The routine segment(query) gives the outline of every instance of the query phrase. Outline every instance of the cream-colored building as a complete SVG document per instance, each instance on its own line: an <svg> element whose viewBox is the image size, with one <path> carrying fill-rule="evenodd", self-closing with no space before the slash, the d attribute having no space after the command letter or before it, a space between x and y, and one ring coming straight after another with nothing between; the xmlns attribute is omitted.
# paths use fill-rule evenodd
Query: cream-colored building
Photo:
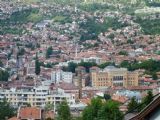
<svg viewBox="0 0 160 120"><path fill-rule="evenodd" d="M59 88L55 90L50 90L48 86L39 86L31 88L14 89L16 88L6 89L0 89L0 101L2 101L5 97L9 103L10 102L14 107L24 106L28 104L31 104L29 105L34 106L44 108L46 104L53 104L54 106L53 110L55 111L56 110L56 106L60 104L59 103L65 100L66 100L69 105L74 104L75 102L75 94L67 93L64 92L64 90Z"/></svg>
<svg viewBox="0 0 160 120"><path fill-rule="evenodd" d="M120 86L125 87L134 86L138 86L138 72L131 72L129 71L125 68L116 68L113 66L109 66L105 68L106 69L101 70L98 68L97 67L91 68L91 74L90 72L91 76L92 86L95 87L107 87Z"/></svg>

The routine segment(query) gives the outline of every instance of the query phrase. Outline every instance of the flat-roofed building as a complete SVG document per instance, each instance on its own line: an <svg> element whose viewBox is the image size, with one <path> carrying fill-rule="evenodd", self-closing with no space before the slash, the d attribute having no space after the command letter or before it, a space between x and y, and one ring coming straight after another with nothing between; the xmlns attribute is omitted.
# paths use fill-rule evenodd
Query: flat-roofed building
<svg viewBox="0 0 160 120"><path fill-rule="evenodd" d="M76 103L75 102L75 94L73 93L66 93L64 89L59 88L53 89L55 90L50 89L50 87L46 86L38 86L34 87L26 87L19 89L14 88L8 89L0 89L0 101L2 101L5 97L6 99L6 100L10 102L12 106L16 107L23 106L27 106L25 105L30 104L32 106L44 108L46 104L48 104L49 103L54 105L54 106L53 110L55 111L57 106L63 101L66 100L68 104L68 105Z"/></svg>

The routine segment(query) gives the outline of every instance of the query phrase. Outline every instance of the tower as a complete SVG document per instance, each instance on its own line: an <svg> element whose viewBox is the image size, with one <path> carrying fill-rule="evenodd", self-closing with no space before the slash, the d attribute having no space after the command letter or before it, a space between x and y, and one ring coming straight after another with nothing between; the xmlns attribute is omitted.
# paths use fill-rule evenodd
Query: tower
<svg viewBox="0 0 160 120"><path fill-rule="evenodd" d="M76 69L76 73L78 77L78 82L79 94L79 98L82 98L82 77L84 76L85 72L86 72L84 67L80 66L77 68Z"/></svg>
<svg viewBox="0 0 160 120"><path fill-rule="evenodd" d="M75 50L75 58L77 58L77 51L78 53L77 49L78 45L77 43L76 43L75 47L76 45Z"/></svg>

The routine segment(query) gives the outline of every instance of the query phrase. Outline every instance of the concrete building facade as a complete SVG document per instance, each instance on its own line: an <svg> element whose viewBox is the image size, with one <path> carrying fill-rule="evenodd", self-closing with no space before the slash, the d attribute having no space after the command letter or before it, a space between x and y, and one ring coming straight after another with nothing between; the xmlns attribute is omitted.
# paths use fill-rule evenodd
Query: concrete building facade
<svg viewBox="0 0 160 120"><path fill-rule="evenodd" d="M57 71L52 71L51 76L51 81L53 81L53 83L58 83L63 81L68 83L72 83L73 79L73 73L71 72L65 72L61 70L55 70Z"/></svg>
<svg viewBox="0 0 160 120"><path fill-rule="evenodd" d="M55 111L58 104L63 101L66 100L69 105L76 103L75 102L75 94L65 93L64 90L59 88L54 90L50 90L49 87L45 86L40 86L36 87L32 87L34 88L27 87L29 88L14 89L16 88L6 89L0 90L0 101L1 101L5 98L13 105L11 106L17 107L22 106L26 106L27 104L31 104L29 105L34 106L44 108L46 104L53 104L54 108L53 107L54 111Z"/></svg>

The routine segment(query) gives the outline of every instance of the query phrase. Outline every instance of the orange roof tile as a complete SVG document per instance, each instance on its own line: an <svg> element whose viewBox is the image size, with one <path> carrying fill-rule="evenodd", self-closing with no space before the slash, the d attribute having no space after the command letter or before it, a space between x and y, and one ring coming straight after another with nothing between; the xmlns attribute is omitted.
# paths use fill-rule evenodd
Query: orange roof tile
<svg viewBox="0 0 160 120"><path fill-rule="evenodd" d="M81 102L86 104L90 104L91 103L91 99L89 98L84 98L79 100L81 101Z"/></svg>
<svg viewBox="0 0 160 120"><path fill-rule="evenodd" d="M19 113L19 114L18 118L25 119L31 118L36 119L41 119L41 109L40 108L32 107L27 107L23 108L24 107L20 108Z"/></svg>
<svg viewBox="0 0 160 120"><path fill-rule="evenodd" d="M128 98L124 96L114 95L112 96L112 100L119 101L117 102L123 103L127 101L128 99Z"/></svg>
<svg viewBox="0 0 160 120"><path fill-rule="evenodd" d="M17 118L17 117L13 117L7 120L21 120Z"/></svg>
<svg viewBox="0 0 160 120"><path fill-rule="evenodd" d="M146 78L145 80L144 78L144 82L149 82L154 83L158 82L155 80L151 80Z"/></svg>

